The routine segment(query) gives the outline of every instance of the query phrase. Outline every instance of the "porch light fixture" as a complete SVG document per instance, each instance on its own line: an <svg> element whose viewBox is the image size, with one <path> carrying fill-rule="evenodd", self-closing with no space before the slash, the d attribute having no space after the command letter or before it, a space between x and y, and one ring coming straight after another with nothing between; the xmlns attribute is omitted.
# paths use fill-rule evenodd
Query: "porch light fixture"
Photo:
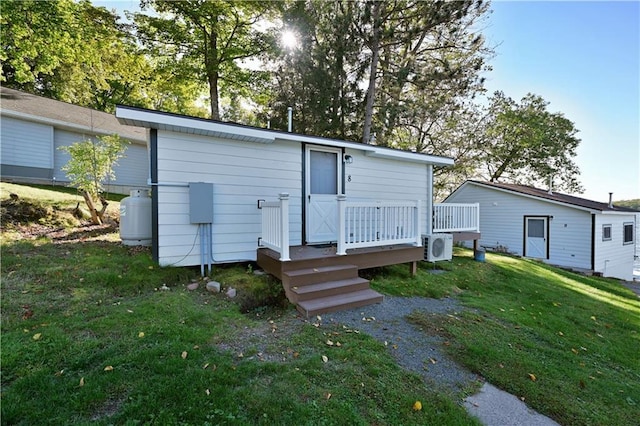
<svg viewBox="0 0 640 426"><path fill-rule="evenodd" d="M345 154L344 153L343 160L345 164L352 164L353 162L353 157L351 155Z"/></svg>

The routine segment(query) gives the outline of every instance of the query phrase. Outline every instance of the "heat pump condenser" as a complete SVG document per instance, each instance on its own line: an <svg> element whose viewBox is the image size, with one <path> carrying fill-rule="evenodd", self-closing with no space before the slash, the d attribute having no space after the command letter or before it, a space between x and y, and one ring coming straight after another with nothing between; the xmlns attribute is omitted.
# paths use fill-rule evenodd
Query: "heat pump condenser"
<svg viewBox="0 0 640 426"><path fill-rule="evenodd" d="M432 262L447 260L452 260L453 242L453 236L450 234L432 234L423 236L424 260Z"/></svg>

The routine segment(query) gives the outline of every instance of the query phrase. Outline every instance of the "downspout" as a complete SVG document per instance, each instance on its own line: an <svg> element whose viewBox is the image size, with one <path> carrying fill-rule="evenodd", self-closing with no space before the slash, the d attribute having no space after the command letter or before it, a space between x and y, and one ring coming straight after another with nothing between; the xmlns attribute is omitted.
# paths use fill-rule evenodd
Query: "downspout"
<svg viewBox="0 0 640 426"><path fill-rule="evenodd" d="M426 205L427 221L425 229L425 235L431 235L433 231L433 216L434 212L433 203L433 165L428 163L427 168L427 184Z"/></svg>

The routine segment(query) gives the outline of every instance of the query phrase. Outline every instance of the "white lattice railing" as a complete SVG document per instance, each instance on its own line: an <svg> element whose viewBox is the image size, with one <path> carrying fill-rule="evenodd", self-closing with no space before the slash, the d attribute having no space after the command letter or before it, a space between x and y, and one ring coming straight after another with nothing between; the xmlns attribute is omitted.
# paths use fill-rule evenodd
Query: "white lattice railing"
<svg viewBox="0 0 640 426"><path fill-rule="evenodd" d="M410 244L421 245L421 222L420 201L347 201L345 195L339 195L338 200L339 229L338 238L337 254L346 255L346 250L355 248L374 247L397 244Z"/></svg>
<svg viewBox="0 0 640 426"><path fill-rule="evenodd" d="M475 232L479 232L479 203L471 204L439 203L441 204L434 204L433 225L433 232L467 232L471 231Z"/></svg>
<svg viewBox="0 0 640 426"><path fill-rule="evenodd" d="M262 200L258 200L258 206L262 211L262 234L259 244L261 246L267 247L279 253L281 261L289 261L289 194L282 192L279 196L279 200L270 202Z"/></svg>

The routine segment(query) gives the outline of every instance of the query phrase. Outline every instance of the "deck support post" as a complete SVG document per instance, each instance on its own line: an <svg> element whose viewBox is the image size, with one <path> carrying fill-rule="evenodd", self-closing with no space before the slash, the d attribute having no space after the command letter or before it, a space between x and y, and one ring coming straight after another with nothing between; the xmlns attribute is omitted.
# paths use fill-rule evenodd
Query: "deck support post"
<svg viewBox="0 0 640 426"><path fill-rule="evenodd" d="M416 276L417 272L417 262L415 261L409 263L410 272L411 276Z"/></svg>
<svg viewBox="0 0 640 426"><path fill-rule="evenodd" d="M289 252L289 193L280 193L279 198L281 206L280 216L281 242L281 254L280 261L290 261Z"/></svg>
<svg viewBox="0 0 640 426"><path fill-rule="evenodd" d="M346 255L346 242L345 227L346 205L346 197L343 193L337 196L338 206L338 230L337 255Z"/></svg>

